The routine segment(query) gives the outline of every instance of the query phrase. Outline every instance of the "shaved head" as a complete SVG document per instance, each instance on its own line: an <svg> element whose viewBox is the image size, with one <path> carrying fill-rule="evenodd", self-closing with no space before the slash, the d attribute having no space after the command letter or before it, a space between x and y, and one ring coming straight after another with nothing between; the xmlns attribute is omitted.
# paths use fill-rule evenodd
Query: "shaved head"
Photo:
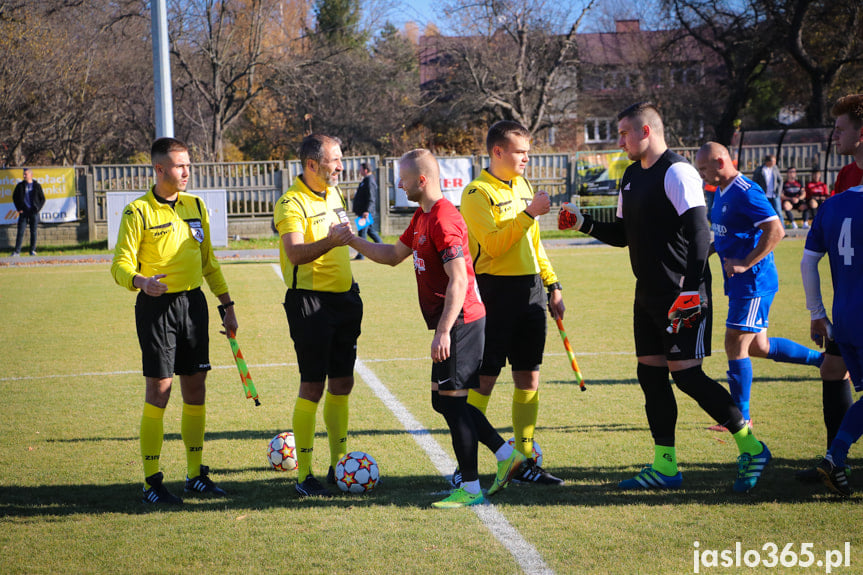
<svg viewBox="0 0 863 575"><path fill-rule="evenodd" d="M419 175L425 176L431 181L439 182L439 166L437 161L433 154L427 149L414 149L403 155L400 159L401 169L405 169L415 171Z"/></svg>
<svg viewBox="0 0 863 575"><path fill-rule="evenodd" d="M403 155L399 161L399 187L405 190L408 200L420 203L424 211L428 211L435 202L442 197L438 162L433 154L428 149L415 149Z"/></svg>
<svg viewBox="0 0 863 575"><path fill-rule="evenodd" d="M698 150L697 154L705 154L712 159L723 158L728 158L730 161L730 153L725 145L723 145L716 142L707 142Z"/></svg>
<svg viewBox="0 0 863 575"><path fill-rule="evenodd" d="M664 138L664 125L660 114L655 105L649 102L640 102L630 106L622 111L618 115L618 120L629 119L635 127L649 126L653 132Z"/></svg>
<svg viewBox="0 0 863 575"><path fill-rule="evenodd" d="M729 150L723 145L716 142L707 142L696 152L695 164L704 181L710 185L718 185L724 188L736 178L739 172L733 163Z"/></svg>

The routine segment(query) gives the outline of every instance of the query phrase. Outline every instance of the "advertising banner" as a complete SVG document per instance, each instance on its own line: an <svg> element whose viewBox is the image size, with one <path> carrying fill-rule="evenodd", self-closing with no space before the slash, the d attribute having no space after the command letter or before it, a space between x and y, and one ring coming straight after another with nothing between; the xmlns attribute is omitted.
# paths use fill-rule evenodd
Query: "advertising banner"
<svg viewBox="0 0 863 575"><path fill-rule="evenodd" d="M71 166L62 168L32 168L34 181L40 183L44 193L46 202L40 213L40 222L45 223L53 223L77 221L78 217L75 170ZM0 224L15 224L18 218L18 214L13 202L13 193L17 184L23 181L23 168L14 168L12 169L0 169L0 214L2 218Z"/></svg>
<svg viewBox="0 0 863 575"><path fill-rule="evenodd" d="M624 152L618 151L598 151L596 152L580 152L576 155L577 175L577 183L576 190L579 195L617 195L619 182L626 168L632 163Z"/></svg>
<svg viewBox="0 0 863 575"><path fill-rule="evenodd" d="M462 192L464 188L473 179L472 162L471 157L455 157L451 158L438 158L442 194L455 205L459 207ZM395 200L395 207L418 207L417 203L408 201L405 191L398 187L399 177L399 164L396 160L394 164Z"/></svg>

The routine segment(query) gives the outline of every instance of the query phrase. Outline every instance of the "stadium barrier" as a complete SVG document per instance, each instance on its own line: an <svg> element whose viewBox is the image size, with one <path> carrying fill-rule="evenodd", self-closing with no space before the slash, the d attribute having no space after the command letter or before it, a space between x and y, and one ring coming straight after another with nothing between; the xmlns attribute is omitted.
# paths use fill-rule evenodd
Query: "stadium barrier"
<svg viewBox="0 0 863 575"><path fill-rule="evenodd" d="M301 171L299 160L286 161L193 163L188 190L226 190L229 233L231 237L262 237L273 235L272 216L275 203ZM525 174L534 188L547 191L551 197L554 213L564 201L577 202L603 222L614 218L618 180L628 162L619 150L595 152L532 154ZM94 165L75 167L78 221L40 226L40 244L70 244L107 239L107 194L114 192L146 192L154 182L153 168L148 165ZM732 148L743 173L750 175L767 154L779 152L779 164L783 171L791 166L796 167L803 183L807 182L814 166L825 168L824 181L830 186L846 158L829 153L829 131L821 130L807 141L778 144L783 135L770 134L752 139L754 143ZM378 221L383 235L398 235L406 226L414 208L397 203L396 158L373 155L344 157L340 186L349 208L357 186L361 180L360 165L366 162L376 174L379 186ZM0 249L14 246L16 225L5 225L0 232ZM488 162L487 155L465 156L470 163L469 175L474 178ZM543 229L554 229L557 218L540 219ZM693 159L696 148L675 149L688 158ZM460 180L448 182L455 185L467 177L461 165Z"/></svg>

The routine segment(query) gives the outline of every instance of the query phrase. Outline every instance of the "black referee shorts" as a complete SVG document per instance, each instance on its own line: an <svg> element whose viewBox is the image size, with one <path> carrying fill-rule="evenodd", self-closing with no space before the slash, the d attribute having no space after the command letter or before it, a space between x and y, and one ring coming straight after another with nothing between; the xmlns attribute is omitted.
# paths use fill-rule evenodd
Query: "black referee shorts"
<svg viewBox="0 0 863 575"><path fill-rule="evenodd" d="M350 291L339 293L294 289L287 290L284 305L288 322L298 361L301 381L310 382L323 382L327 377L336 378L353 376L357 345L363 313L363 304L359 294L359 287L355 283Z"/></svg>
<svg viewBox="0 0 863 575"><path fill-rule="evenodd" d="M702 298L701 313L698 324L690 328L681 328L677 334L670 334L666 331L669 325L668 311L675 299L664 302L644 302L636 299L634 306L634 328L636 356L660 355L665 356L667 360L676 361L705 358L711 354L712 317L712 307L708 298Z"/></svg>
<svg viewBox="0 0 863 575"><path fill-rule="evenodd" d="M479 370L482 363L485 335L486 318L481 318L469 323L455 324L450 332L451 343L450 348L450 357L444 361L433 364L431 372L431 381L437 383L439 390L451 391L475 388L479 388Z"/></svg>
<svg viewBox="0 0 863 575"><path fill-rule="evenodd" d="M537 371L542 362L547 330L546 316L547 298L539 275L519 276L499 276L480 274L475 277L486 311L485 347L480 375L497 376L509 359L513 371Z"/></svg>
<svg viewBox="0 0 863 575"><path fill-rule="evenodd" d="M175 373L179 375L191 375L211 369L209 355L208 308L206 299L200 288L187 291L164 294L155 298L140 291L135 305L136 327L142 354L143 376L168 379Z"/></svg>

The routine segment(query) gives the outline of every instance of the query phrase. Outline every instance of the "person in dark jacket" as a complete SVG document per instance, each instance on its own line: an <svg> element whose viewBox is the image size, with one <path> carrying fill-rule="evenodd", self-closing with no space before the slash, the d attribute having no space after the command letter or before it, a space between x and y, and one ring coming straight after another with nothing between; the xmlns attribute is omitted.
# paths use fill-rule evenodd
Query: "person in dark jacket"
<svg viewBox="0 0 863 575"><path fill-rule="evenodd" d="M12 255L19 256L26 228L29 223L30 229L30 255L35 257L36 253L37 230L40 212L45 203L45 198L41 185L33 179L32 169L24 167L23 174L24 180L17 184L13 192L13 201L18 214L18 223L15 249Z"/></svg>
<svg viewBox="0 0 863 575"><path fill-rule="evenodd" d="M353 199L352 208L353 212L360 219L357 223L358 233L359 237L365 239L367 234L370 239L376 243L381 243L382 240L376 230L375 214L376 202L378 194L378 186L374 175L367 162L362 162L360 169L363 178L357 189ZM358 253L354 259L359 260L365 259L363 255ZM370 223L367 218L371 218ZM365 227L360 228L361 225Z"/></svg>

